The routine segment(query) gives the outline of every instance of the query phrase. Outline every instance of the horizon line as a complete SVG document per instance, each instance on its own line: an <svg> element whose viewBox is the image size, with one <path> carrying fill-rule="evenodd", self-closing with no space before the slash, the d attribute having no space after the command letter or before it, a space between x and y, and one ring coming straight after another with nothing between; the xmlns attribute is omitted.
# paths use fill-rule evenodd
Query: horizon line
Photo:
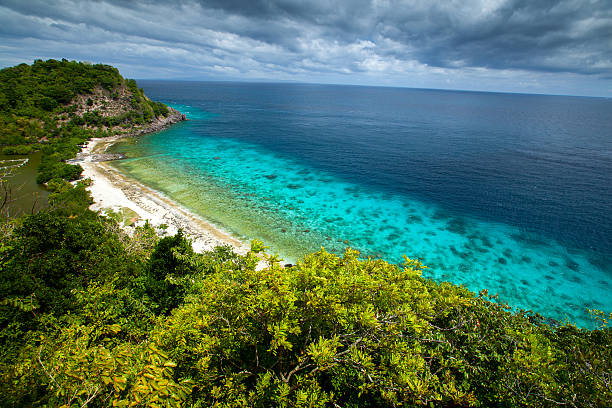
<svg viewBox="0 0 612 408"><path fill-rule="evenodd" d="M279 80L257 79L250 80L246 79L198 79L176 78L133 78L137 81L156 81L179 82L227 83L269 84L318 85L335 86L358 87L404 89L433 91L452 92L486 93L495 94L525 95L534 96L555 96L566 97L589 98L612 99L612 96L604 96L581 94L546 93L511 91L478 90L472 89L444 88L438 88L416 87L397 85L350 84L343 83L309 82L290 80Z"/></svg>

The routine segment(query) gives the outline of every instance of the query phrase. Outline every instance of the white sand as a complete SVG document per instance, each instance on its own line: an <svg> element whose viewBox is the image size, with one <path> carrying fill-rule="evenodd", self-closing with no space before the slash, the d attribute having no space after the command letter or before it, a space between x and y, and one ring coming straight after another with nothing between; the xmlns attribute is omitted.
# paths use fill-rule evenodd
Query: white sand
<svg viewBox="0 0 612 408"><path fill-rule="evenodd" d="M143 225L146 219L154 227L167 225L166 234L173 235L181 228L192 241L195 252L200 252L212 249L217 246L229 244L237 253L245 254L251 246L235 238L156 191L149 188L135 180L127 177L104 162L96 161L96 155L104 153L119 137L104 138L92 139L73 162L80 164L84 168L83 177L91 179L92 183L89 190L95 202L90 208L94 210L105 210L109 209L118 212L127 208L139 215L134 225Z"/></svg>

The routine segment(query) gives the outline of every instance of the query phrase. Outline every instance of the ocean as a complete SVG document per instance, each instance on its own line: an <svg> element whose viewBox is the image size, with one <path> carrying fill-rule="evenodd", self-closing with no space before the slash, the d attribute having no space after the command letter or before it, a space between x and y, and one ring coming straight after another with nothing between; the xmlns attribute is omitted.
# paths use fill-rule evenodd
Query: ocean
<svg viewBox="0 0 612 408"><path fill-rule="evenodd" d="M290 263L322 247L340 255L347 246L360 250L362 256L381 258L401 264L403 255L420 260L427 266L424 276L463 285L476 292L485 289L517 308L529 309L560 322L570 321L586 329L597 326L586 309L612 310L612 99L374 87L267 83L139 81L148 96L181 110L190 120L160 132L120 143L114 148L129 158L113 163L118 169L152 187L241 239L261 239Z"/></svg>

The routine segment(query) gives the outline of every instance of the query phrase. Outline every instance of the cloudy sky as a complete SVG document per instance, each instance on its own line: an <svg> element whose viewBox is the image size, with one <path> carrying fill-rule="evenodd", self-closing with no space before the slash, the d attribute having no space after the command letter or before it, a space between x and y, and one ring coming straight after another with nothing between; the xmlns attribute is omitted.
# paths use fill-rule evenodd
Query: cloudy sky
<svg viewBox="0 0 612 408"><path fill-rule="evenodd" d="M290 81L561 94L588 95L612 97L612 0L233 0L107 0L103 1L53 0L0 0L0 66L4 67L41 58L63 58L116 65L124 76L138 78L264 81Z"/></svg>

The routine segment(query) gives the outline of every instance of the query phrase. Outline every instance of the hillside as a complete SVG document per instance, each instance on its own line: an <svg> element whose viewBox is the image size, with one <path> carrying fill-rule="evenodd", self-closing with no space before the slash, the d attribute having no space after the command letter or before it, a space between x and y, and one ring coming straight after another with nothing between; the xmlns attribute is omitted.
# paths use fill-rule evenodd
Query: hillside
<svg viewBox="0 0 612 408"><path fill-rule="evenodd" d="M74 180L79 179L82 169L77 165L67 164L66 160L74 157L81 144L91 137L141 133L157 130L166 125L186 119L183 115L159 102L151 101L137 85L134 80L124 79L115 67L99 64L94 65L62 59L45 61L37 60L31 65L24 64L0 70L0 149L3 154L27 154L36 150L42 150L43 154L37 182L46 183L53 179Z"/></svg>
<svg viewBox="0 0 612 408"><path fill-rule="evenodd" d="M99 64L93 65L79 62L63 60L36 61L31 65L24 64L0 70L0 122L2 129L0 136L0 146L4 154L26 154L31 151L42 147L53 138L61 138L76 128L112 134L133 132L157 120L171 116L176 117L179 113L159 102L152 102L137 85L134 80L124 79L115 67Z"/></svg>
<svg viewBox="0 0 612 408"><path fill-rule="evenodd" d="M6 147L42 148L44 155L38 179L50 188L49 208L18 219L0 221L0 407L344 407L607 407L612 400L612 332L603 313L592 312L601 324L600 330L582 330L570 323L550 327L542 316L503 304L485 291L475 294L460 286L423 278L424 264L407 258L402 266L379 259L364 258L348 247L342 257L320 250L290 267L282 267L278 256L266 254L263 242L253 241L249 252L242 256L223 246L199 255L182 232L161 239L148 223L126 234L114 219L88 209L92 201L78 167L66 163L87 138L119 132L140 132L182 117L147 99L132 81L123 80L113 67L51 60L1 71L13 87L2 84L3 121L11 125ZM267 265L262 269L256 267L263 257Z"/></svg>

